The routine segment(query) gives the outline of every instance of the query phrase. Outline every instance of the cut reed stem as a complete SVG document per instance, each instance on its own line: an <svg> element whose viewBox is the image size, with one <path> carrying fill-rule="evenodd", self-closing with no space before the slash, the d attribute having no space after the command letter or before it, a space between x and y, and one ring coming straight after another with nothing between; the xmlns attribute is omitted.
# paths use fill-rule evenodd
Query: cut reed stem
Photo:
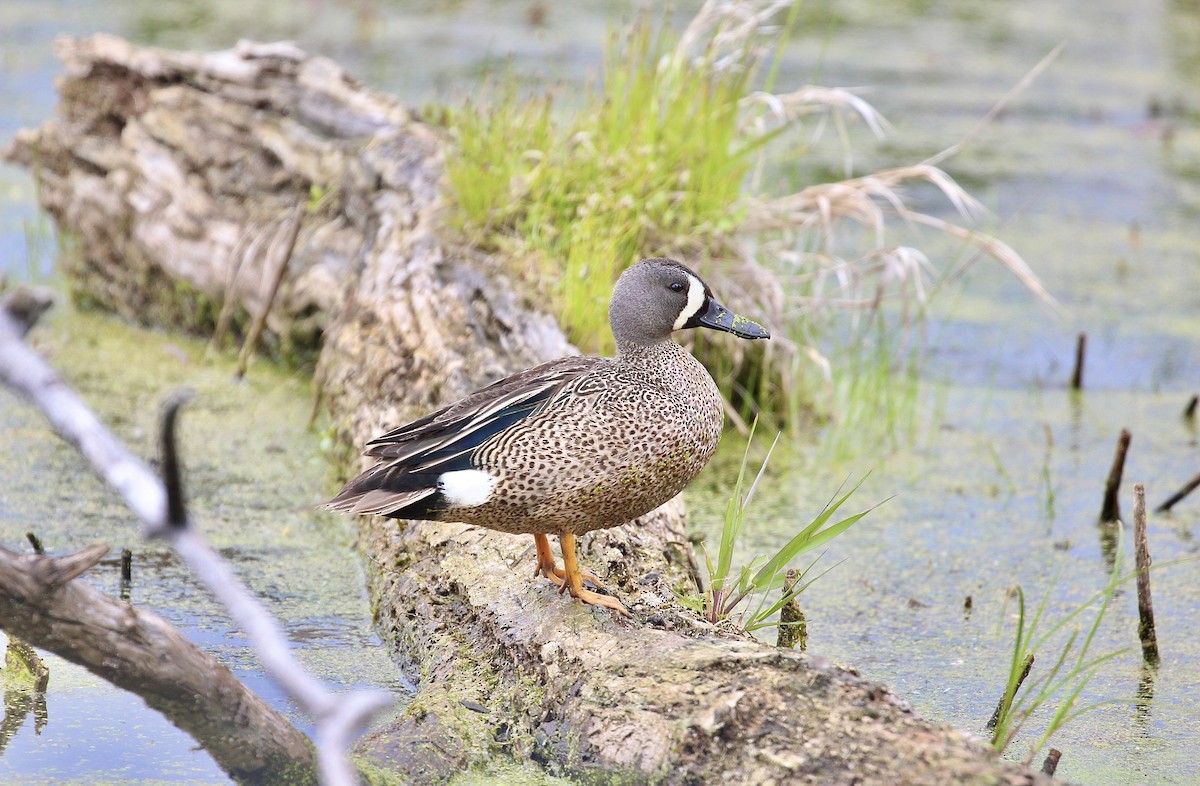
<svg viewBox="0 0 1200 786"><path fill-rule="evenodd" d="M1074 367L1071 380L1071 389L1077 391L1081 391L1083 387L1083 368L1086 354L1087 336L1086 332L1079 332L1077 340Z"/></svg>
<svg viewBox="0 0 1200 786"><path fill-rule="evenodd" d="M1100 522L1113 522L1120 519L1119 498L1119 493L1125 460L1131 439L1131 435L1128 430L1122 429L1117 444L1112 464L1106 481L1103 504L1100 518Z"/></svg>
<svg viewBox="0 0 1200 786"><path fill-rule="evenodd" d="M1011 693L1015 697L1024 681L1028 676L1035 659L1034 652L1028 652L1023 663L1021 672ZM1002 696L993 714L986 725L986 729L991 730L995 729L1004 710L1005 700L1008 696Z"/></svg>
<svg viewBox="0 0 1200 786"><path fill-rule="evenodd" d="M1148 552L1147 521L1145 503L1145 485L1140 483L1134 485L1134 532L1139 618L1138 632L1145 661L1150 665L1157 665L1159 661L1159 653L1157 644L1150 583L1151 558Z"/></svg>
<svg viewBox="0 0 1200 786"><path fill-rule="evenodd" d="M1051 748L1044 760L1041 768L1041 772L1049 777L1053 777L1061 757L1061 751L1055 748Z"/></svg>

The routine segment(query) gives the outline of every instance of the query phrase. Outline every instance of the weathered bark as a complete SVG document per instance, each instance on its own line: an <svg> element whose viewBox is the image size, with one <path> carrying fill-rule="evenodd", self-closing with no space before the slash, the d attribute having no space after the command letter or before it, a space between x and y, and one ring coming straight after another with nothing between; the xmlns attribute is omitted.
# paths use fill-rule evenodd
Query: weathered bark
<svg viewBox="0 0 1200 786"><path fill-rule="evenodd" d="M315 767L310 742L283 717L245 687L229 670L201 651L163 618L112 598L85 583L71 580L96 564L109 548L96 544L67 557L23 556L0 547L0 616L4 629L84 667L115 685L135 693L180 728L202 742L219 766L239 783L286 782L315 783Z"/></svg>
<svg viewBox="0 0 1200 786"><path fill-rule="evenodd" d="M554 322L501 273L499 261L454 244L441 227L443 140L392 100L358 86L330 62L284 47L247 44L232 52L203 55L138 49L113 38L61 43L69 74L62 84L62 119L20 136L8 155L36 170L44 206L80 241L74 269L85 292L127 316L179 324L187 309L171 308L181 289L217 302L244 256L231 295L251 314L261 309L265 270L254 253L235 252L239 237L273 235L289 209L318 189L332 195L304 223L268 327L285 344L302 345L324 327L318 379L341 443L347 447L508 372L572 351ZM694 568L678 500L633 524L584 538L583 562L611 585L635 615L629 623L556 595L548 582L532 582L533 556L527 540L464 526L363 519L360 536L380 625L401 659L419 675L420 692L403 719L365 739L362 751L405 772L414 782L437 782L464 766L504 752L541 761L552 770L599 782L621 776L672 783L1040 783L1044 776L1002 763L962 733L927 723L883 687L806 656L718 634L675 604L671 588L686 585Z"/></svg>

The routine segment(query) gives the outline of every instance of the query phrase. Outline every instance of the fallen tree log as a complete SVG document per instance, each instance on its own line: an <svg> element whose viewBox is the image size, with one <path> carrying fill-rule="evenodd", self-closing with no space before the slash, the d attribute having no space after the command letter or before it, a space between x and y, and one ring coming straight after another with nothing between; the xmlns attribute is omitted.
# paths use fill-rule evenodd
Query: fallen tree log
<svg viewBox="0 0 1200 786"><path fill-rule="evenodd" d="M389 98L358 85L331 62L285 45L243 44L231 52L200 54L144 49L104 36L59 43L68 74L61 80L62 118L21 134L5 154L35 172L43 205L77 241L69 266L79 295L140 321L211 330L220 303L232 301L245 317L270 308L266 333L279 349L321 346L316 378L346 457L372 435L514 370L574 351L532 294L503 275L503 261L463 246L442 227L442 135ZM678 499L629 526L592 534L583 541L582 561L613 587L635 616L629 623L558 596L548 583L530 581L534 556L525 539L463 526L362 519L360 537L380 628L421 687L405 716L361 741L362 754L417 783L440 783L453 772L504 754L536 759L552 771L592 781L775 783L1047 783L1042 775L1004 763L966 734L926 722L884 687L814 658L719 634L674 603L671 590L694 580L695 567ZM266 299L277 283L263 252L301 204L308 206L272 305Z"/></svg>

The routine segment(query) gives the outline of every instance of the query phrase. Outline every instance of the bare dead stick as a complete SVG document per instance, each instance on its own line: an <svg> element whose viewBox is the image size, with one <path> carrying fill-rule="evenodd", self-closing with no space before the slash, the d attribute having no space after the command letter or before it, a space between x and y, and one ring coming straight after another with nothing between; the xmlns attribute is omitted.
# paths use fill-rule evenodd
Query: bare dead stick
<svg viewBox="0 0 1200 786"><path fill-rule="evenodd" d="M1019 676L1014 689L1014 697L1029 674L1035 659L1034 653L1030 652L1026 656ZM1004 707L1004 703L1006 696L1002 695L993 714L987 723L985 728L988 730L994 730L999 720Z"/></svg>
<svg viewBox="0 0 1200 786"><path fill-rule="evenodd" d="M1200 473L1190 480L1179 490L1172 495L1156 508L1156 512L1169 512L1171 508L1200 486Z"/></svg>
<svg viewBox="0 0 1200 786"><path fill-rule="evenodd" d="M1053 777L1062 754L1058 749L1051 748L1046 756L1042 765L1041 772L1049 777Z"/></svg>
<svg viewBox="0 0 1200 786"><path fill-rule="evenodd" d="M306 207L302 203L294 209L290 222L283 231L283 238L280 244L279 261L275 268L263 306L259 314L255 316L240 352L234 377L239 379L244 376L250 357L257 344L292 256L302 223Z"/></svg>
<svg viewBox="0 0 1200 786"><path fill-rule="evenodd" d="M245 260L251 253L253 245L250 240L252 234L251 227L247 227L240 235L230 253L230 276L227 282L220 312L207 348L208 352L218 352L222 347L236 301L235 294L236 283Z"/></svg>
<svg viewBox="0 0 1200 786"><path fill-rule="evenodd" d="M1195 420L1197 409L1200 404L1200 394L1194 394L1190 399L1183 412L1183 416L1186 420L1193 421Z"/></svg>
<svg viewBox="0 0 1200 786"><path fill-rule="evenodd" d="M1131 439L1131 435L1128 430L1122 429L1117 444L1112 464L1106 481L1103 504L1100 518L1100 522L1112 522L1120 519L1119 492L1126 456Z"/></svg>
<svg viewBox="0 0 1200 786"><path fill-rule="evenodd" d="M1147 527L1145 501L1145 485L1140 483L1134 485L1134 512L1133 516L1139 617L1138 631L1145 661L1152 666L1159 662L1159 653L1157 644L1150 583L1150 574L1151 560L1148 550Z"/></svg>
<svg viewBox="0 0 1200 786"><path fill-rule="evenodd" d="M1083 370L1085 359L1087 339L1087 332L1079 332L1077 340L1074 368L1071 379L1070 386L1072 390L1079 391L1083 389Z"/></svg>
<svg viewBox="0 0 1200 786"><path fill-rule="evenodd" d="M35 533L31 531L26 533L26 538L37 555L45 555L45 550L43 544Z"/></svg>

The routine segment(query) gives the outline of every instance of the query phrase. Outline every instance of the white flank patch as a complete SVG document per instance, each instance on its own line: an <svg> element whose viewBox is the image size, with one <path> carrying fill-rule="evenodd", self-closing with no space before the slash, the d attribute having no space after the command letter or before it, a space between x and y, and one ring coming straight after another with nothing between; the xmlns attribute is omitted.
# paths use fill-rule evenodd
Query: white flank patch
<svg viewBox="0 0 1200 786"><path fill-rule="evenodd" d="M682 329L687 322L698 313L703 306L705 300L704 287L700 280L694 276L688 275L690 283L687 302L673 326L673 330Z"/></svg>
<svg viewBox="0 0 1200 786"><path fill-rule="evenodd" d="M438 479L438 489L452 505L470 507L481 505L487 501L497 481L495 477L483 471L471 469L442 473Z"/></svg>

